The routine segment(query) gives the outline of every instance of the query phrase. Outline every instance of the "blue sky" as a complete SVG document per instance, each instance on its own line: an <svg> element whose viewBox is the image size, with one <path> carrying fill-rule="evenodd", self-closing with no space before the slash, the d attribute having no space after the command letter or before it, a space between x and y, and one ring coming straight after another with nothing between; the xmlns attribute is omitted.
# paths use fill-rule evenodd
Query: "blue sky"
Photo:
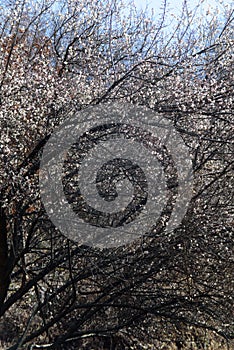
<svg viewBox="0 0 234 350"><path fill-rule="evenodd" d="M231 0L203 0L202 3L202 14L204 11L204 15L207 11L211 12L215 11L217 8L221 11L221 13L224 8L224 6L232 6L233 8L233 1ZM138 9L144 9L148 3L148 5L149 9L153 8L155 12L155 15L160 12L160 7L162 6L163 2L162 0L134 0L134 2ZM183 1L184 0L171 0L167 1L168 6L174 13L178 13L181 8ZM198 2L202 1L197 0L187 0L189 7L194 8Z"/></svg>

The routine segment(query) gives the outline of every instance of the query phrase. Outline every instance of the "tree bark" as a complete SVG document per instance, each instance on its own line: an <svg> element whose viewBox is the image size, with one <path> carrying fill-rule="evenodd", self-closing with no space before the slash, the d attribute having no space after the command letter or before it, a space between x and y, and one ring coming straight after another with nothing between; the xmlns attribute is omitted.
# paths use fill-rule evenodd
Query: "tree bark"
<svg viewBox="0 0 234 350"><path fill-rule="evenodd" d="M8 254L7 233L7 223L6 216L2 207L0 205L0 308L6 297L9 285L8 267Z"/></svg>

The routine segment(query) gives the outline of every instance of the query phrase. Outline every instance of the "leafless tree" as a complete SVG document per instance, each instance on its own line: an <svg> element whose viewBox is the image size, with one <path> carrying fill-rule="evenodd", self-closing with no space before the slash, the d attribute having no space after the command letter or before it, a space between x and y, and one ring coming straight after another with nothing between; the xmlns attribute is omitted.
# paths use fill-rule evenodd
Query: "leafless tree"
<svg viewBox="0 0 234 350"><path fill-rule="evenodd" d="M0 116L1 134L0 149L1 157L0 182L1 190L0 241L0 314L2 319L0 339L10 343L8 349L41 348L56 349L89 348L106 349L143 348L143 344L156 344L169 338L183 346L184 339L176 335L184 329L204 329L222 337L227 341L233 339L233 133L233 10L229 7L218 17L213 14L202 20L184 4L181 19L167 25L167 2L163 4L161 17L157 21L145 13L137 13L132 4L126 10L120 1L39 1L34 4L25 0L2 2L0 33ZM178 228L170 235L165 235L163 227L158 229L156 234L144 235L129 245L113 248L100 249L77 244L64 237L52 223L41 202L38 176L43 148L56 127L70 115L87 107L116 101L125 102L146 107L171 121L189 149L193 160L194 182L194 193L186 215ZM194 31L195 23L199 23L199 30Z"/></svg>

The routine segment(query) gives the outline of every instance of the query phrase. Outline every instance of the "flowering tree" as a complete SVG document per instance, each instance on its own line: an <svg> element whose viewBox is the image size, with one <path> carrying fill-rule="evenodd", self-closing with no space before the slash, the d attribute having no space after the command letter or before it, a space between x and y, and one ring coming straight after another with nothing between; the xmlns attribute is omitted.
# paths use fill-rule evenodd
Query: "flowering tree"
<svg viewBox="0 0 234 350"><path fill-rule="evenodd" d="M200 18L184 4L181 19L167 26L167 3L163 3L162 16L157 20L144 13L137 13L132 4L126 9L120 1L78 1L19 1L2 1L0 35L0 113L1 135L0 147L1 157L0 179L1 191L0 240L0 314L2 318L0 339L10 342L9 349L26 348L28 343L33 348L69 349L73 348L117 348L156 346L167 338L186 348L185 330L190 331L192 341L199 343L199 328L211 331L227 340L233 338L233 280L232 276L233 258L232 244L233 224L233 40L233 12L228 6L220 17L208 15L207 19ZM38 178L42 151L54 129L71 115L90 106L114 102L115 101L145 106L171 121L189 149L193 160L194 182L193 197L186 215L178 228L169 236L160 232L156 235L146 235L129 245L101 250L78 244L65 238L51 222L41 202ZM194 23L199 23L198 30L194 31Z"/></svg>

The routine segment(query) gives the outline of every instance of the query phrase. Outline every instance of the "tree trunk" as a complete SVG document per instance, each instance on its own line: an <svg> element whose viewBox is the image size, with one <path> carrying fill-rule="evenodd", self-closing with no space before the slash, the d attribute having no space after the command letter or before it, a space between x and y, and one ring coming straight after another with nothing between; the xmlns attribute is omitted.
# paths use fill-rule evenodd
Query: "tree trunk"
<svg viewBox="0 0 234 350"><path fill-rule="evenodd" d="M6 297L8 288L9 286L9 278L7 269L8 261L8 255L7 234L7 222L5 214L3 209L0 205L0 308Z"/></svg>

